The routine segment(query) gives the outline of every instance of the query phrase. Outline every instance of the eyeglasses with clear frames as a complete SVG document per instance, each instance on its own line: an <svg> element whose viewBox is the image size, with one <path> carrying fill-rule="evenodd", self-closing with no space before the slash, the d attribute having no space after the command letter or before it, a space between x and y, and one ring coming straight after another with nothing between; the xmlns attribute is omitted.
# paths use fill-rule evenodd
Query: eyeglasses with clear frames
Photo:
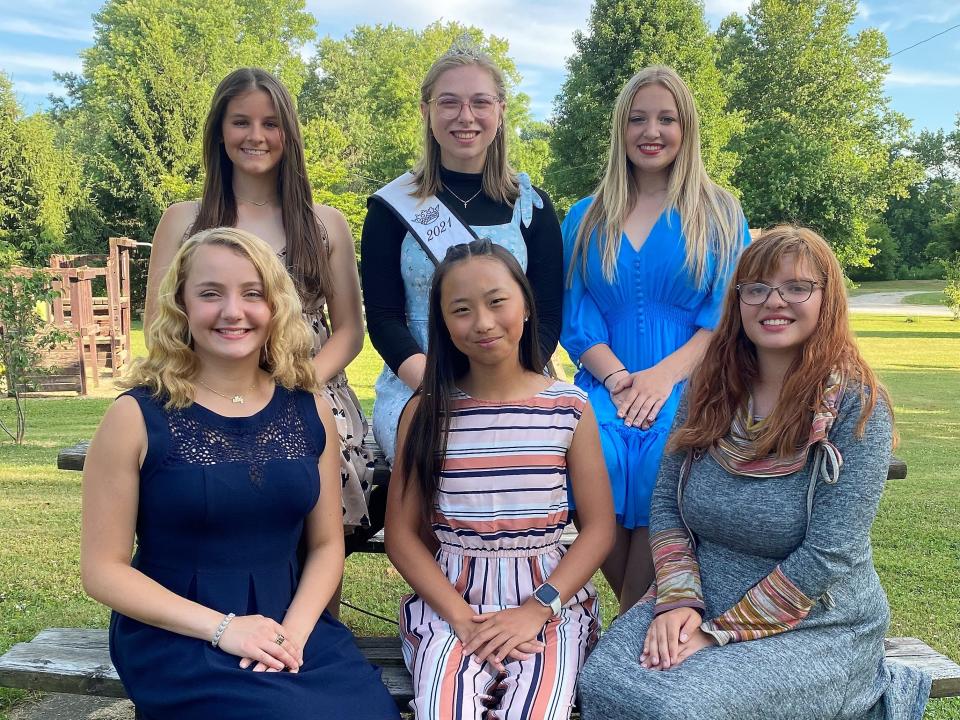
<svg viewBox="0 0 960 720"><path fill-rule="evenodd" d="M453 119L459 116L464 105L468 105L474 117L484 120L493 114L500 101L498 97L481 93L467 100L462 100L456 96L446 95L436 98L432 98L429 102L435 104L439 117L448 120Z"/></svg>
<svg viewBox="0 0 960 720"><path fill-rule="evenodd" d="M741 301L748 305L761 305L765 303L775 289L785 303L792 304L805 303L811 296L815 287L822 287L822 283L806 280L792 280L775 287L771 287L763 283L742 283L735 286Z"/></svg>

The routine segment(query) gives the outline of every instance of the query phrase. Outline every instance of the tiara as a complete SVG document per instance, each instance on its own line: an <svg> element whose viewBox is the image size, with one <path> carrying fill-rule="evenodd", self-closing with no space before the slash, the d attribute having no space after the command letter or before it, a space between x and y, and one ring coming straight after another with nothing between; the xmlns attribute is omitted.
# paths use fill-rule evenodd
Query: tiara
<svg viewBox="0 0 960 720"><path fill-rule="evenodd" d="M469 33L462 33L451 45L443 57L454 57L452 56L466 57L475 60L480 60L485 59L486 54L481 47L477 44Z"/></svg>

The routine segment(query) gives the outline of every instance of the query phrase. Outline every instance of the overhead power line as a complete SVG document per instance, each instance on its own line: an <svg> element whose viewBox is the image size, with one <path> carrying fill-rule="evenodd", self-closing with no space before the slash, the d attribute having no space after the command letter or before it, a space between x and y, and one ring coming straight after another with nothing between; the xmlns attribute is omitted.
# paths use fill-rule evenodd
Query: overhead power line
<svg viewBox="0 0 960 720"><path fill-rule="evenodd" d="M950 27L902 49L887 56L887 60L914 48L960 27L960 22Z"/></svg>

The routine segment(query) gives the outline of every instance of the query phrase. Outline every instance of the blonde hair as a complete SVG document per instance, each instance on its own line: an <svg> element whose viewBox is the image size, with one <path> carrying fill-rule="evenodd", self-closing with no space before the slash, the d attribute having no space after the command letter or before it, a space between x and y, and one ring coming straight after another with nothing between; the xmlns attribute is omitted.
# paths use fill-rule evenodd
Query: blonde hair
<svg viewBox="0 0 960 720"><path fill-rule="evenodd" d="M519 195L519 184L516 173L508 163L506 142L507 130L505 113L501 112L501 125L487 151L483 168L482 187L484 193L495 201L512 205ZM447 71L475 64L489 73L497 89L497 95L502 103L506 98L506 85L503 73L488 55L474 46L466 48L455 45L452 49L435 61L428 71L421 85L421 102L429 106L437 79ZM443 188L440 176L440 147L433 133L428 110L423 125L423 145L421 157L413 172L416 186L415 197L422 198L437 194Z"/></svg>
<svg viewBox="0 0 960 720"><path fill-rule="evenodd" d="M288 389L300 388L315 393L319 388L310 358L313 343L303 318L300 301L290 276L268 244L251 233L236 228L220 227L202 231L188 238L179 249L160 284L157 317L147 331L148 357L137 359L118 385L124 388L148 386L156 397L167 396L166 408L184 408L193 402L195 388L191 382L200 371L200 362L193 350L183 296L185 283L197 250L203 246L223 246L249 260L257 270L263 284L264 295L271 311L271 319L261 358L261 368L269 372L275 382Z"/></svg>
<svg viewBox="0 0 960 720"><path fill-rule="evenodd" d="M716 273L721 274L733 264L743 243L743 219L738 200L708 178L701 155L698 115L692 94L687 85L671 67L652 66L639 71L623 87L614 106L611 127L611 141L606 170L578 230L570 267L570 281L578 255L585 273L588 250L592 234L598 231L604 276L610 282L614 280L625 218L637 202L638 190L626 152L625 133L635 95L643 87L657 83L671 93L677 105L682 136L679 150L670 172L666 208L678 210L681 220L681 228L686 240L686 267L701 288L705 280L708 253L713 249L719 261Z"/></svg>

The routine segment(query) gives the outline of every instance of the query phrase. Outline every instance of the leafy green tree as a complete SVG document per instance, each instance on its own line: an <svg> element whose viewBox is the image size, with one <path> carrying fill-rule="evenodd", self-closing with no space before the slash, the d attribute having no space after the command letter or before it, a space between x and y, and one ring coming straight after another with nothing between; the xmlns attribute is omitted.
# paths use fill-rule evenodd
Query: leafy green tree
<svg viewBox="0 0 960 720"><path fill-rule="evenodd" d="M22 117L7 77L0 72L0 254L34 265L46 264L48 254L66 251L71 212L83 199L80 175L80 162L76 155L59 141L56 127L43 113Z"/></svg>
<svg viewBox="0 0 960 720"><path fill-rule="evenodd" d="M888 226L881 221L873 223L867 228L866 235L871 246L870 267L854 267L849 269L849 277L856 281L892 280L898 278L902 268L898 239L893 234Z"/></svg>
<svg viewBox="0 0 960 720"><path fill-rule="evenodd" d="M13 93L11 81L5 73L0 72L0 255L11 261L16 253L16 249L9 240L9 227L15 213L14 185L16 169L14 159L16 125L21 113Z"/></svg>
<svg viewBox="0 0 960 720"><path fill-rule="evenodd" d="M618 93L629 78L645 66L660 64L672 66L690 86L695 98L700 118L702 151L708 171L715 181L726 185L736 164L736 156L725 149L730 139L739 130L742 120L738 114L725 112L727 99L720 74L714 62L716 44L704 19L702 4L696 0L662 0L656 3L638 0L594 0L587 32L576 32L574 36L575 53L568 62L568 76L556 101L556 118L551 143L553 157L548 176L548 185L553 192L569 201L593 192L601 176L608 152L611 114Z"/></svg>
<svg viewBox="0 0 960 720"><path fill-rule="evenodd" d="M944 267L947 283L943 293L947 299L947 305L952 311L954 320L960 320L960 251L949 260L941 261Z"/></svg>
<svg viewBox="0 0 960 720"><path fill-rule="evenodd" d="M954 148L960 149L960 145L955 145L954 137L960 136L960 118L957 129L952 133L923 131L906 145L906 151L923 167L923 176L911 185L904 196L891 199L884 214L884 223L890 228L902 258L902 268L938 277L941 269L940 260L949 257L936 247L934 227L945 216L960 209L960 156L954 158Z"/></svg>
<svg viewBox="0 0 960 720"><path fill-rule="evenodd" d="M345 39L324 38L319 42L316 56L310 62L310 74L299 99L301 114L310 122L319 117L341 129L347 141L345 152L351 191L365 196L412 166L419 155L422 143L422 126L419 106L420 84L430 65L464 34L469 35L478 47L487 52L505 73L508 89L507 124L517 135L510 142L511 160L515 166L530 173L535 182L541 180L547 149L542 141L545 130L530 117L528 96L516 90L520 77L505 40L484 34L480 29L459 24L436 22L419 31L394 25L356 26Z"/></svg>
<svg viewBox="0 0 960 720"><path fill-rule="evenodd" d="M43 354L70 340L69 334L44 322L37 311L37 303L51 301L57 293L52 288L49 276L41 270L34 271L27 268L8 268L0 271L0 356L4 369L3 378L7 395L13 397L16 419L13 430L0 418L0 429L20 446L26 431L26 417L24 413L21 394L32 389L30 378L42 364Z"/></svg>
<svg viewBox="0 0 960 720"><path fill-rule="evenodd" d="M741 159L733 183L741 190L745 212L754 227L791 220L817 228L831 243L844 266L865 265L871 254L866 231L871 221L885 210L888 198L905 193L909 185L921 176L919 163L894 151L904 142L906 122L890 110L882 87L888 71L886 39L880 31L870 28L852 36L849 29L856 15L856 0L755 0L742 26L730 21L722 55L736 78L731 105L747 116L748 129L731 144Z"/></svg>
<svg viewBox="0 0 960 720"><path fill-rule="evenodd" d="M932 238L927 250L928 257L934 259L949 259L960 253L960 212L951 212L936 221L932 227Z"/></svg>
<svg viewBox="0 0 960 720"><path fill-rule="evenodd" d="M905 197L891 199L884 215L884 221L898 242L903 268L919 268L935 257L947 257L940 255L931 255L935 224L953 210L960 209L960 188L954 181L935 178L927 178L910 186Z"/></svg>
<svg viewBox="0 0 960 720"><path fill-rule="evenodd" d="M333 122L325 118L316 117L306 122L303 128L308 177L311 183L315 202L332 206L341 211L349 222L358 252L360 233L366 212L365 195L350 190L350 172L347 159L350 155L349 141L343 130Z"/></svg>
<svg viewBox="0 0 960 720"><path fill-rule="evenodd" d="M200 148L203 122L215 86L227 73L240 66L260 66L278 75L295 97L304 82L305 64L297 51L314 36L314 18L304 10L304 0L222 0L214 4L203 0L108 0L94 18L94 45L82 52L83 74L60 76L67 87L67 98L60 102L57 115L83 153L95 203L110 232L148 239L164 207L174 201L198 196L202 185Z"/></svg>

